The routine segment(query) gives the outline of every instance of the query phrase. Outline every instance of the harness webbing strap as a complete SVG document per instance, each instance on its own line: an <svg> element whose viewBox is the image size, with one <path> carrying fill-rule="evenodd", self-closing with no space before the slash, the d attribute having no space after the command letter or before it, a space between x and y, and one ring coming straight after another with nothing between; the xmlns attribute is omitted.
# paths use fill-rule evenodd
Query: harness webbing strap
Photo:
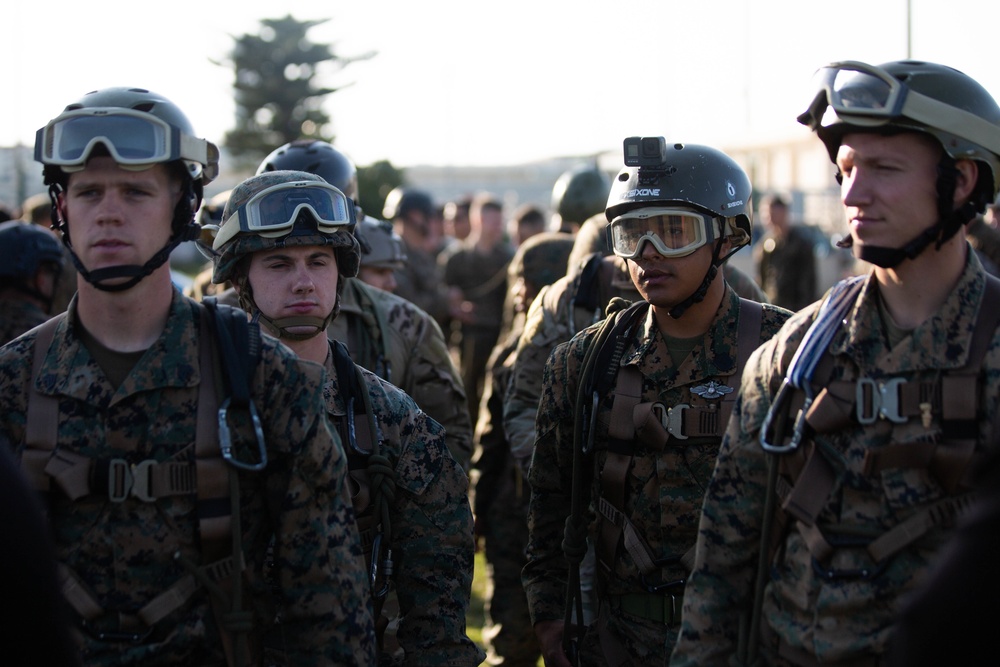
<svg viewBox="0 0 1000 667"><path fill-rule="evenodd" d="M55 397L43 394L37 390L36 384L59 322L63 321L67 315L62 314L48 320L37 328L33 354L32 379L29 389L29 398L26 414L25 437L25 447L22 457L22 468L31 484L42 493L50 489L50 479L44 470L56 445L58 428L58 401Z"/></svg>
<svg viewBox="0 0 1000 667"><path fill-rule="evenodd" d="M600 474L600 496L596 505L600 516L596 553L603 566L610 570L616 558L619 544L623 545L644 576L658 570L650 549L641 534L624 512L628 474L635 452L636 437L640 428L652 433L649 404L641 403L643 376L636 366L629 365L619 368L609 427L609 445L603 469ZM685 435L721 436L738 393L742 371L760 336L762 313L761 304L740 298L737 339L738 354L733 391L724 397L723 406L728 400L728 407L715 410L686 407L682 416ZM658 449L666 444L666 437L653 442L641 437L645 445ZM687 570L693 562L693 549L680 558ZM655 432L666 434L661 425Z"/></svg>
<svg viewBox="0 0 1000 667"><path fill-rule="evenodd" d="M208 321L210 314L203 306L199 311L199 364L201 381L199 385L195 439L195 461L197 497L197 512L200 532L203 541L219 543L229 537L231 529L231 510L228 466L219 454L216 412L219 404L216 374L221 371L216 367L217 359L209 342L214 340L212 328Z"/></svg>

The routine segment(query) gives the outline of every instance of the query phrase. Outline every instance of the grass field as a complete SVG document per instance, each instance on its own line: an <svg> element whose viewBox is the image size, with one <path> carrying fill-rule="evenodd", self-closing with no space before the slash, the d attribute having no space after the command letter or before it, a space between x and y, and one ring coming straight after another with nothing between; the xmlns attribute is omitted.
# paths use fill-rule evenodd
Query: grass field
<svg viewBox="0 0 1000 667"><path fill-rule="evenodd" d="M482 632L485 621L484 605L488 587L487 565L482 551L478 551L475 558L475 569L470 604L466 618L467 624L467 634L475 643L485 650L482 638ZM537 667L545 667L543 662L540 658L537 663Z"/></svg>

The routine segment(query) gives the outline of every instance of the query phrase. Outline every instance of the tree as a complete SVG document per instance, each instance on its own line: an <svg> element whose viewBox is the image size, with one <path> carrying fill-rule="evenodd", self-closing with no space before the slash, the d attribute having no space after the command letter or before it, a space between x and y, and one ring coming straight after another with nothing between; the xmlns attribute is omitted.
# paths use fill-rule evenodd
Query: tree
<svg viewBox="0 0 1000 667"><path fill-rule="evenodd" d="M320 85L330 71L338 72L351 63L373 57L375 52L346 58L334 54L330 45L312 43L307 36L309 30L324 23L328 19L300 21L288 15L279 19L262 19L259 34L245 34L234 38L235 44L229 55L235 76L236 127L225 135L224 144L234 158L248 165L255 165L274 148L299 138L311 138L332 141L329 116L322 107L325 97L343 88Z"/></svg>
<svg viewBox="0 0 1000 667"><path fill-rule="evenodd" d="M404 174L387 160L380 160L367 167L358 167L358 200L362 209L367 215L381 219L385 200L392 189L403 184L404 180Z"/></svg>

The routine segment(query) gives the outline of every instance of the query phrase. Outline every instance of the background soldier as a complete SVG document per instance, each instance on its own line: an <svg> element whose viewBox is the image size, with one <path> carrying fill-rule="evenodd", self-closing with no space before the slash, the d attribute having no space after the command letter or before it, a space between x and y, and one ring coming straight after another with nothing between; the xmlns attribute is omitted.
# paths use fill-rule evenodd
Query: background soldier
<svg viewBox="0 0 1000 667"><path fill-rule="evenodd" d="M895 61L877 67L850 61L830 64L817 72L818 91L799 120L814 129L836 165L854 256L874 265L870 273L838 284L822 302L799 312L752 360L706 496L699 532L696 565L689 581L674 665L720 665L753 664L756 659L778 664L879 664L904 594L919 583L949 535L953 516L965 505L970 462L990 444L1000 388L997 282L988 277L965 239L964 226L995 197L1000 177L1000 107L978 83L950 67L917 61Z"/></svg>
<svg viewBox="0 0 1000 667"><path fill-rule="evenodd" d="M36 225L17 220L0 223L0 346L48 319L51 315L53 300L63 265L63 247L51 232Z"/></svg>
<svg viewBox="0 0 1000 667"><path fill-rule="evenodd" d="M740 299L725 282L718 267L750 240L752 215L751 185L744 171L727 155L706 146L667 144L661 136L625 139L625 166L608 199L609 244L617 256L627 259L631 279L643 300L557 347L545 367L534 454L528 478L531 486L528 556L523 578L535 628L547 665L564 666L576 652L582 665L648 664L663 659L672 647L680 618L680 602L693 548L704 487L710 475L742 367L752 350L777 332L789 312ZM567 600L579 599L575 569L585 552L588 533L596 547L599 608L597 620L578 633L567 627ZM638 161L633 160L632 147L640 151Z"/></svg>
<svg viewBox="0 0 1000 667"><path fill-rule="evenodd" d="M476 450L475 514L477 538L482 538L491 584L486 596L487 623L483 633L488 651L488 664L534 666L541 654L532 626L520 577L524 565L527 539L527 510L530 494L512 454L503 428L502 403L526 309L542 287L551 283L561 275L574 241L569 234L543 232L528 239L518 249L508 268L508 281L511 285L510 314L511 328L504 340L497 344L487 365L487 382L483 395L475 434Z"/></svg>
<svg viewBox="0 0 1000 667"><path fill-rule="evenodd" d="M445 428L447 445L454 458L467 470L472 454L472 426L461 377L452 359L442 332L436 321L419 307L402 297L372 287L355 277L345 277L340 301L341 315L330 324L328 335L346 345L356 363L400 388L416 401L422 410ZM357 197L356 169L352 161L328 142L300 140L278 148L261 163L258 174L276 170L298 170L318 175L359 204ZM365 219L355 231L362 243L361 265L395 266L408 257L404 248L397 245L398 236L386 236L386 222Z"/></svg>
<svg viewBox="0 0 1000 667"><path fill-rule="evenodd" d="M46 496L49 521L65 579L63 589L76 614L84 662L89 665L244 664L250 660L318 664L373 664L375 645L359 539L348 490L346 457L321 408L324 379L322 369L300 362L273 338L261 337L255 372L245 385L230 377L234 402L222 405L229 432L219 432L215 415L227 376L215 371L216 336L225 331L208 311L173 288L167 260L172 249L199 232L193 220L205 185L216 175L218 155L214 145L195 136L185 115L165 98L140 88L112 88L89 93L39 130L36 151L59 218L58 227L79 271L80 285L69 311L0 350L0 434L14 444L29 479ZM259 418L256 433L228 417L254 407ZM238 332L253 337L240 316Z"/></svg>
<svg viewBox="0 0 1000 667"><path fill-rule="evenodd" d="M343 346L326 338L327 327L337 316L344 279L356 275L359 263L358 244L352 228L356 218L352 201L317 175L292 171L269 171L248 179L233 190L213 247L217 254L214 281L232 281L244 310L290 347L299 357L324 365L329 381L324 387L325 405L347 449L354 490L354 501L376 612L390 586L394 586L401 606L397 640L403 652L398 662L409 665L478 665L483 655L464 633L473 572L472 518L468 500L468 480L460 465L448 454L441 426L425 415L403 391L352 363ZM394 656L383 655L383 664Z"/></svg>

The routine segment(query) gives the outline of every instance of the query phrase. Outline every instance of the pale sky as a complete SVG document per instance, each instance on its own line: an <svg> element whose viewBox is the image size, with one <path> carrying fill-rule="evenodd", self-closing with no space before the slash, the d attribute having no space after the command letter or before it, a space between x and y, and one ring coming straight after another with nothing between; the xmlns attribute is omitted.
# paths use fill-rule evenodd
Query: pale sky
<svg viewBox="0 0 1000 667"><path fill-rule="evenodd" d="M119 85L147 87L173 100L188 114L198 134L218 143L234 123L231 69L211 64L226 57L236 35L257 31L261 18L331 19L310 33L311 41L331 43L342 57L377 51L376 57L324 77L323 84L349 87L326 98L338 146L362 166L383 158L397 165L499 165L619 150L624 136L663 135L672 141L731 146L797 136L806 131L794 121L810 97L809 81L815 69L830 61L849 59L875 64L907 57L907 0L633 0L626 2L587 0L303 0L283 2L207 0L127 1L7 0L0 9L7 57L0 73L5 102L0 108L0 146L33 145L35 131L88 90ZM997 0L912 0L912 57L951 65L974 77L1000 100L1000 68L996 58L1000 13Z"/></svg>

